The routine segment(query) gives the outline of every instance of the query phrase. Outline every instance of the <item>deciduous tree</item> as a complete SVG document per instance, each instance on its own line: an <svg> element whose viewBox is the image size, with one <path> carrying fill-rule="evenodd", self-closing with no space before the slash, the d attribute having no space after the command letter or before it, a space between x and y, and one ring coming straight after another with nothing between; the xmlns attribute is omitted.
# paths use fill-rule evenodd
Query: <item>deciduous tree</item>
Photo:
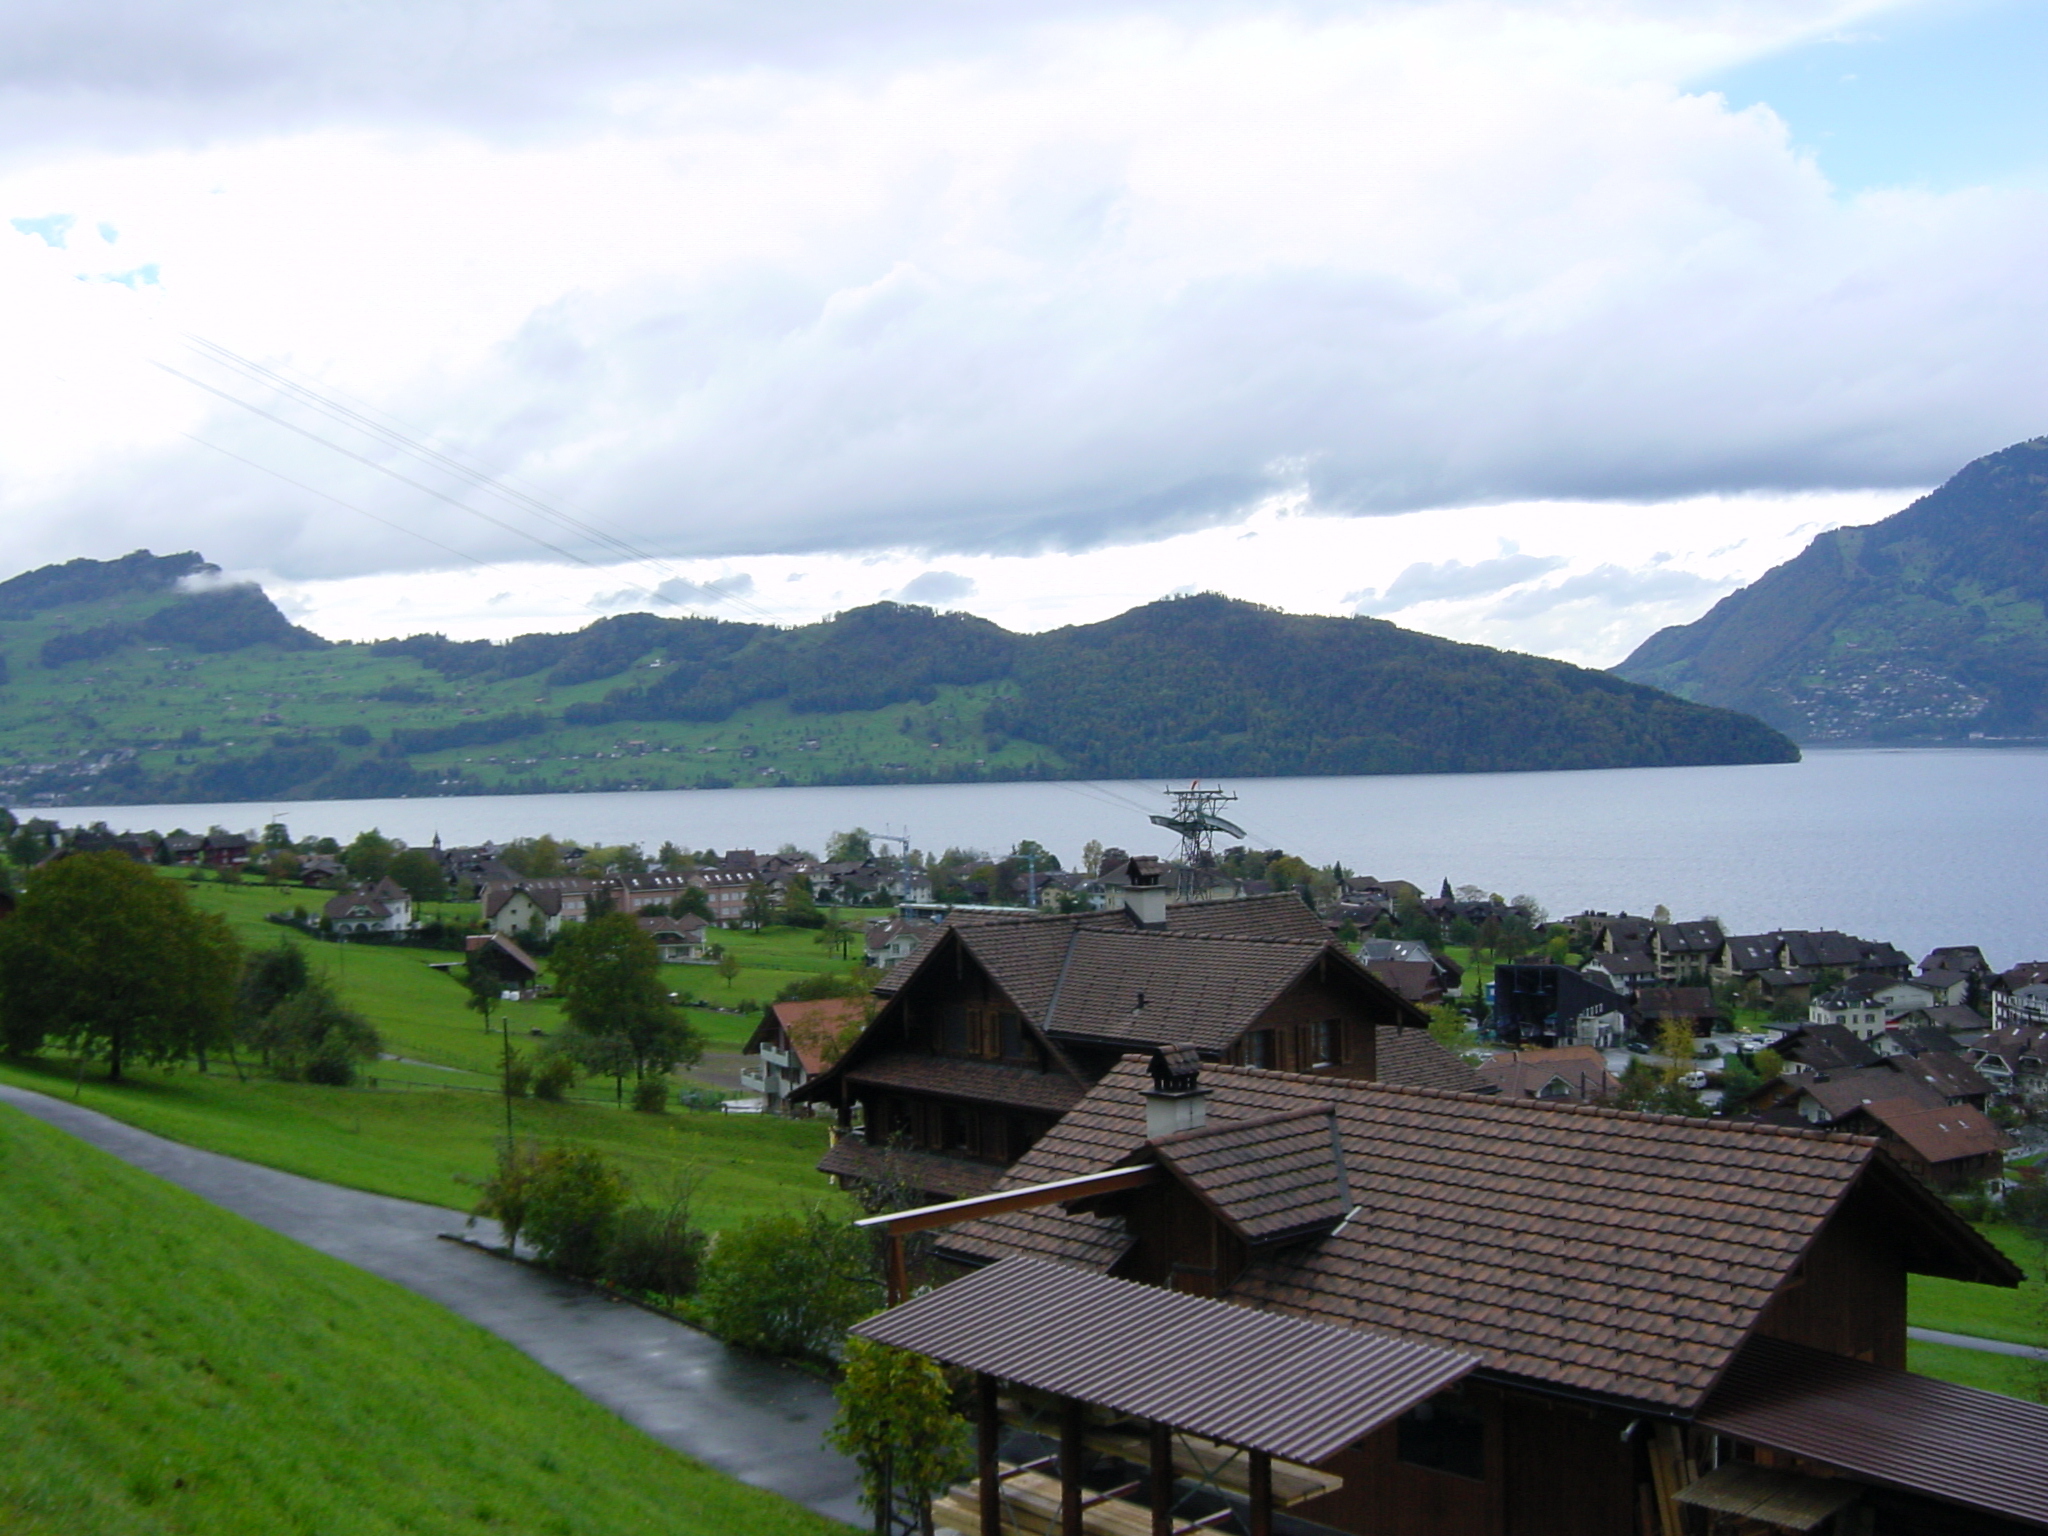
<svg viewBox="0 0 2048 1536"><path fill-rule="evenodd" d="M241 968L240 950L224 919L192 908L182 887L115 851L72 855L32 871L16 914L0 926L0 1041L11 1054L29 1054L54 1039L89 1057L106 1059L113 1080L135 1059L154 1064L185 1060L228 1038Z"/></svg>
<svg viewBox="0 0 2048 1536"><path fill-rule="evenodd" d="M664 1074L676 1066L694 1062L701 1053L703 1041L673 1002L660 972L659 948L630 916L614 910L564 928L550 962L569 1026L584 1042L626 1041L635 1077Z"/></svg>

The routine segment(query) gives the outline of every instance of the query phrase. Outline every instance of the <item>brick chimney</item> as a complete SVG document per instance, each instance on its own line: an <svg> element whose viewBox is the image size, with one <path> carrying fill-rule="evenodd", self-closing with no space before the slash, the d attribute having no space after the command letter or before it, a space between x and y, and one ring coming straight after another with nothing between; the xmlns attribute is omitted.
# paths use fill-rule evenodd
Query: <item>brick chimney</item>
<svg viewBox="0 0 2048 1536"><path fill-rule="evenodd" d="M1199 1086L1199 1056L1193 1043L1164 1045L1156 1048L1149 1068L1154 1087L1144 1091L1148 1141L1205 1125L1209 1091Z"/></svg>

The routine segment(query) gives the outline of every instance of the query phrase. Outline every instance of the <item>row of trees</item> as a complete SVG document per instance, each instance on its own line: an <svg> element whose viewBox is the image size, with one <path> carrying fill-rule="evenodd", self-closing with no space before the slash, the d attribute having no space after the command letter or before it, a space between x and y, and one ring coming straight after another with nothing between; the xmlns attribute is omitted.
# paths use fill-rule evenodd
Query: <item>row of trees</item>
<svg viewBox="0 0 2048 1536"><path fill-rule="evenodd" d="M181 883L165 880L117 851L74 854L34 869L14 915L0 926L0 1049L20 1057L60 1045L81 1059L106 1060L110 1078L119 1081L132 1064L161 1065L226 1055L237 1065L245 1048L282 1078L346 1085L381 1046L375 1029L308 969L303 953L288 941L246 958L223 917L194 909Z"/></svg>

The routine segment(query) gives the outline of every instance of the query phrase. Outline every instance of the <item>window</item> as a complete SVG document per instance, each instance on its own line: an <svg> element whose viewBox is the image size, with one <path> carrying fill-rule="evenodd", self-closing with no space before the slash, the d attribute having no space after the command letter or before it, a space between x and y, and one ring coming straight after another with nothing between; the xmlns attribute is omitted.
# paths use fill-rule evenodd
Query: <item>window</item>
<svg viewBox="0 0 2048 1536"><path fill-rule="evenodd" d="M968 1009L962 1004L950 1004L942 1012L940 1022L940 1048L945 1054L968 1055L972 1045L972 1030Z"/></svg>
<svg viewBox="0 0 2048 1536"><path fill-rule="evenodd" d="M1267 1029L1249 1031L1244 1038L1244 1064L1257 1068L1271 1068L1275 1065L1276 1045L1274 1031Z"/></svg>
<svg viewBox="0 0 2048 1536"><path fill-rule="evenodd" d="M1403 1414L1397 1422L1397 1459L1405 1464L1460 1477L1483 1480L1485 1476L1485 1421L1483 1413L1462 1385L1446 1391Z"/></svg>
<svg viewBox="0 0 2048 1536"><path fill-rule="evenodd" d="M1030 1060L1035 1054L1025 1032L1021 1016L1016 1012L1004 1011L998 1015L1000 1032L1000 1053L1005 1058L1013 1060Z"/></svg>
<svg viewBox="0 0 2048 1536"><path fill-rule="evenodd" d="M1340 1065L1343 1060L1343 1035L1340 1021L1333 1019L1324 1019L1313 1026L1312 1064L1316 1066Z"/></svg>
<svg viewBox="0 0 2048 1536"><path fill-rule="evenodd" d="M941 1110L942 1138L942 1149L948 1151L973 1152L973 1118L967 1111L957 1106L947 1105Z"/></svg>

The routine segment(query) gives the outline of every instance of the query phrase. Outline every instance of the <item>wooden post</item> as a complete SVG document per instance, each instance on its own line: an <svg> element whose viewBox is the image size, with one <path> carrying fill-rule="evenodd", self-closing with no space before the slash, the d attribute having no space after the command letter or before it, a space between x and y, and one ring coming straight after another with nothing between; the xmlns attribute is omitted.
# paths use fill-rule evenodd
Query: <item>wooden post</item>
<svg viewBox="0 0 2048 1536"><path fill-rule="evenodd" d="M1154 1421L1150 1424L1150 1495L1152 1536L1172 1536L1175 1481L1172 1448L1172 1427L1162 1422Z"/></svg>
<svg viewBox="0 0 2048 1536"><path fill-rule="evenodd" d="M903 1236L891 1230L887 1243L887 1303L891 1306L899 1305L908 1299L908 1283Z"/></svg>
<svg viewBox="0 0 2048 1536"><path fill-rule="evenodd" d="M998 1457L1000 1426L998 1403L999 1385L998 1379L986 1373L977 1373L977 1448L980 1506L980 1536L1001 1536L1000 1471Z"/></svg>
<svg viewBox="0 0 2048 1536"><path fill-rule="evenodd" d="M1085 1536L1083 1524L1083 1492L1082 1476L1086 1409L1084 1404L1072 1398L1061 1398L1059 1465L1061 1484L1061 1536Z"/></svg>
<svg viewBox="0 0 2048 1536"><path fill-rule="evenodd" d="M1249 1519L1250 1536L1272 1536L1273 1485L1270 1453L1252 1449L1249 1453Z"/></svg>

